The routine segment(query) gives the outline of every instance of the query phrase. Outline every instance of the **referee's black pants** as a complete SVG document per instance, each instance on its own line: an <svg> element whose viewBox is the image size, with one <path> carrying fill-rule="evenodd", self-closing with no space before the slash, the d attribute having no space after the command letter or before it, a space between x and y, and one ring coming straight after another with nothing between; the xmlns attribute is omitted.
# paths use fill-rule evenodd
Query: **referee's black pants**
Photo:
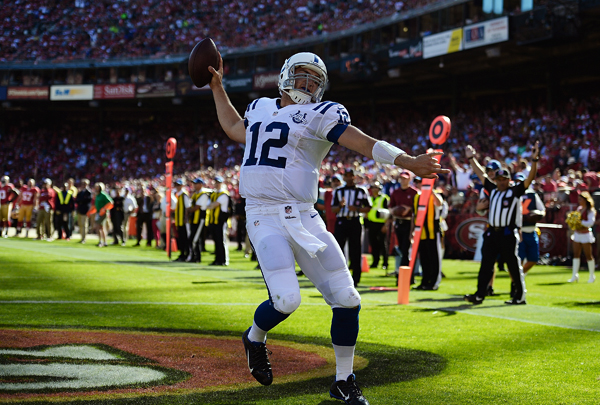
<svg viewBox="0 0 600 405"><path fill-rule="evenodd" d="M412 238L411 229L411 220L405 219L397 219L394 223L394 229L396 234L398 246L401 253L402 253L402 257L400 262L400 266L408 266L410 261L409 251L411 244L411 236ZM399 269L395 269L396 271Z"/></svg>
<svg viewBox="0 0 600 405"><path fill-rule="evenodd" d="M432 289L436 287L440 274L439 243L439 233L435 233L435 239L421 239L419 242L419 255L422 272L421 286L426 289Z"/></svg>
<svg viewBox="0 0 600 405"><path fill-rule="evenodd" d="M348 241L349 249L349 258L350 262L349 267L352 271L352 275L355 287L359 284L361 277L362 270L361 265L362 265L361 260L362 255L361 246L362 226L359 218L337 218L335 228L334 236L343 252L346 241Z"/></svg>
<svg viewBox="0 0 600 405"><path fill-rule="evenodd" d="M367 226L369 233L369 241L371 249L371 252L373 259L371 266L376 268L379 264L380 256L383 255L383 266L387 268L388 264L388 252L387 233L383 233L382 229L385 223L380 223L369 221Z"/></svg>
<svg viewBox="0 0 600 405"><path fill-rule="evenodd" d="M524 298L524 293L526 290L525 283L520 260L518 256L518 246L516 233L516 229L504 228L498 228L488 227L483 235L482 258L478 279L478 289L476 295L481 298L486 298L488 287L493 275L494 265L499 255L505 262L512 279L515 286L515 293L513 298L520 301Z"/></svg>
<svg viewBox="0 0 600 405"><path fill-rule="evenodd" d="M181 226L176 226L177 232L177 247L180 252L180 256L179 256L178 260L184 260L188 258L189 252L189 245L187 229L186 225Z"/></svg>
<svg viewBox="0 0 600 405"><path fill-rule="evenodd" d="M201 262L201 249L203 229L205 220L201 219L198 224L190 224L190 230L189 243L193 262Z"/></svg>

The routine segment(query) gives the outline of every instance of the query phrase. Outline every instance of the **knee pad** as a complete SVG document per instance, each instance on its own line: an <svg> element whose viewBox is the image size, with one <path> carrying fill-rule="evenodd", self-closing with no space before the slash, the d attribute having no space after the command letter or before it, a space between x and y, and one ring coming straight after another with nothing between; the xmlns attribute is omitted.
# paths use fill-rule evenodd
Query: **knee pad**
<svg viewBox="0 0 600 405"><path fill-rule="evenodd" d="M280 312L287 315L293 313L299 306L301 302L301 297L299 291L293 291L290 290L279 293L273 293L271 298L275 309Z"/></svg>
<svg viewBox="0 0 600 405"><path fill-rule="evenodd" d="M354 308L360 305L361 302L361 298L357 290L354 287L350 286L333 293L334 297L338 305L344 308Z"/></svg>

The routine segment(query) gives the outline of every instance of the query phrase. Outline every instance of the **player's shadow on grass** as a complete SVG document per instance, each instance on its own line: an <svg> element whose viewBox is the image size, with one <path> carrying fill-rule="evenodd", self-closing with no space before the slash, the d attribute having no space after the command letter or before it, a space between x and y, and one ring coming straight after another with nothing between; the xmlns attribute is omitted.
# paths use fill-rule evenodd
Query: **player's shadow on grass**
<svg viewBox="0 0 600 405"><path fill-rule="evenodd" d="M260 401L279 401L284 399L307 395L319 395L328 398L319 403L323 405L337 404L341 403L329 398L328 391L334 379L333 375L277 385L277 376L275 376L275 384L267 387L259 386L237 390L231 390L176 396L143 397L105 401L85 401L85 405L98 404L142 404L146 405L165 404L201 404L205 405L246 404L254 404ZM443 357L436 354L418 350L394 347L378 344L359 342L356 348L356 354L368 359L369 363L366 368L355 372L360 387L364 389L400 382L414 380L438 375L446 368L447 360ZM286 340L307 344L314 344L326 347L331 347L331 341L327 339L310 337L281 335L273 334L272 339ZM239 337L237 333L225 332L219 333ZM246 367L243 363L239 367Z"/></svg>
<svg viewBox="0 0 600 405"><path fill-rule="evenodd" d="M567 282L554 282L552 283L535 283L536 285L543 286L562 286L568 284Z"/></svg>
<svg viewBox="0 0 600 405"><path fill-rule="evenodd" d="M600 309L600 301L579 302L571 301L573 302L565 302L560 304L556 304L559 306L570 307L599 307Z"/></svg>

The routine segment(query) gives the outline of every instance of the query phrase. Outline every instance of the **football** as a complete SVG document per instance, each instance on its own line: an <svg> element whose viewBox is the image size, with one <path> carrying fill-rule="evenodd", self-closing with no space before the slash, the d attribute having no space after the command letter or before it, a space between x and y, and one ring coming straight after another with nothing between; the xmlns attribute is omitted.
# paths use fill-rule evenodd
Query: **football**
<svg viewBox="0 0 600 405"><path fill-rule="evenodd" d="M219 54L216 46L211 38L206 38L196 44L189 56L188 67L189 74L194 85L199 88L206 86L212 80L212 75L208 69L210 65L216 70L218 70L219 64Z"/></svg>

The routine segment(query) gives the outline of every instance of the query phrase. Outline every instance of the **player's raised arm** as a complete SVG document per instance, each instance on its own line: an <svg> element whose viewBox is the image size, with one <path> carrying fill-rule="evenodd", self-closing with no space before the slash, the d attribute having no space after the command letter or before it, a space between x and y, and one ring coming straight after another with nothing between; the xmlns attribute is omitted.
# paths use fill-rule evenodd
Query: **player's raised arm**
<svg viewBox="0 0 600 405"><path fill-rule="evenodd" d="M400 149L384 141L379 141L369 136L356 127L349 125L339 138L338 143L343 146L360 153L380 163L391 164L404 168L412 172L417 176L424 178L437 178L437 173L449 173L450 170L441 168L435 157L435 156L443 154L439 152L431 152L414 157L409 155Z"/></svg>
<svg viewBox="0 0 600 405"><path fill-rule="evenodd" d="M219 122L223 129L230 139L240 143L245 143L245 128L244 121L232 104L225 90L222 82L223 76L223 61L219 52L219 69L215 70L212 66L209 66L209 70L213 76L209 85L212 91L217 111Z"/></svg>

